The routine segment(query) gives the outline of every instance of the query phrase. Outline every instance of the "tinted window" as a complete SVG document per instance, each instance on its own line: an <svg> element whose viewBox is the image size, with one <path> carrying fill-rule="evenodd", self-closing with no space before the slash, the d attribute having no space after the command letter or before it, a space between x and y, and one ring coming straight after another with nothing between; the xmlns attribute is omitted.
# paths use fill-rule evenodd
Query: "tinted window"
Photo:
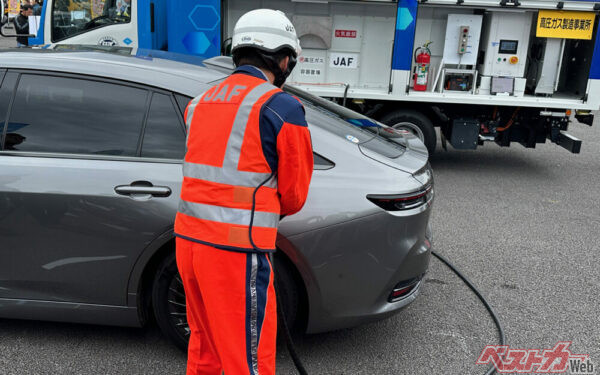
<svg viewBox="0 0 600 375"><path fill-rule="evenodd" d="M182 114L183 115L187 106L192 99L192 98L185 96L179 95L174 96L176 97L177 102Z"/></svg>
<svg viewBox="0 0 600 375"><path fill-rule="evenodd" d="M13 80L8 79L3 84L3 80L5 72L0 70L0 134L2 134L6 120L6 116L10 99L12 95L14 82Z"/></svg>
<svg viewBox="0 0 600 375"><path fill-rule="evenodd" d="M391 158L399 157L405 151L404 140L402 134L394 131L390 131L388 127L376 121L326 99L311 94L305 91L289 86L285 86L285 90L299 98L307 109L311 109L311 111L307 111L307 120L309 124L313 123L323 127L333 133L346 138L353 137L366 148Z"/></svg>
<svg viewBox="0 0 600 375"><path fill-rule="evenodd" d="M130 22L132 13L131 4L131 0L55 0L52 5L52 40L56 41L64 39L77 34L108 25L121 24ZM113 38L109 37L99 39L98 45L113 45L118 44Z"/></svg>
<svg viewBox="0 0 600 375"><path fill-rule="evenodd" d="M181 115L175 107L170 96L158 93L154 93L152 99L151 105L145 130L141 157L149 157L175 159L183 159L185 151L185 135L180 121Z"/></svg>
<svg viewBox="0 0 600 375"><path fill-rule="evenodd" d="M135 88L100 82L68 78L34 75L21 75L16 95L12 108L7 133L6 149L23 151L115 155L122 156L135 156L146 106L147 91Z"/></svg>

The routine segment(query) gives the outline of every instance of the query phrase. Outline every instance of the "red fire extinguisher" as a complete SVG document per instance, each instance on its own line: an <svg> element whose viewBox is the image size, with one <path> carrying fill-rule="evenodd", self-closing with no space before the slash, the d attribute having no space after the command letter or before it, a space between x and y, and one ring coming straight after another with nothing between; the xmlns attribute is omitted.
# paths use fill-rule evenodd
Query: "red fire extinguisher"
<svg viewBox="0 0 600 375"><path fill-rule="evenodd" d="M427 87L429 69L431 57L431 52L428 47L432 42L427 41L423 46L416 49L414 55L415 60L416 64L414 76L414 82L413 86L414 90L419 91L426 91Z"/></svg>

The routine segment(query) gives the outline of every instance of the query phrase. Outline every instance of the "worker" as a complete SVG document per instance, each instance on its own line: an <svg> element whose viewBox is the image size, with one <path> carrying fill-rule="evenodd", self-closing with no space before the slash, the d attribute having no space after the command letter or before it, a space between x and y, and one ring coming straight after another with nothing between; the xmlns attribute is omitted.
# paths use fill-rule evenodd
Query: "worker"
<svg viewBox="0 0 600 375"><path fill-rule="evenodd" d="M29 23L29 16L31 16L33 12L32 9L32 5L26 4L21 6L19 15L13 18L13 23L16 31L17 37L17 47L28 47Z"/></svg>
<svg viewBox="0 0 600 375"><path fill-rule="evenodd" d="M186 297L188 322L191 332L188 351L187 374L239 374L266 375L275 374L277 319L272 267L267 253L274 252L280 215L290 215L299 211L305 203L312 173L313 161L311 141L303 107L298 99L282 91L281 87L293 68L301 49L294 27L282 12L268 9L257 9L244 14L235 25L232 38L232 54L236 68L230 76L190 102L184 114L187 128L187 148L183 168L183 180L180 203L175 223L177 265L182 278Z"/></svg>

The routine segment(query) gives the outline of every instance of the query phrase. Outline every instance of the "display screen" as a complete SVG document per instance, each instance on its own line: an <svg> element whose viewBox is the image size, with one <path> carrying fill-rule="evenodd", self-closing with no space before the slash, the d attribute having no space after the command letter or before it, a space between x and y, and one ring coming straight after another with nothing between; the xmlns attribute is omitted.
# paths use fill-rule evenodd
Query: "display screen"
<svg viewBox="0 0 600 375"><path fill-rule="evenodd" d="M507 94L512 95L514 90L514 77L491 77L491 94Z"/></svg>
<svg viewBox="0 0 600 375"><path fill-rule="evenodd" d="M500 40L499 45L499 53L502 54L515 54L517 53L518 41L516 40Z"/></svg>

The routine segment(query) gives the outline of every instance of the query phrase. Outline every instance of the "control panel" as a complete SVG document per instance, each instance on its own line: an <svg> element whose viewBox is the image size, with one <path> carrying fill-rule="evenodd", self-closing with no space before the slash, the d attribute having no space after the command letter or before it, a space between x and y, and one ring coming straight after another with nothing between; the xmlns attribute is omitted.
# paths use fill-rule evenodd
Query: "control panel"
<svg viewBox="0 0 600 375"><path fill-rule="evenodd" d="M480 68L480 74L485 76L506 77L520 78L524 76L526 64L527 53L529 45L529 38L533 14L525 11L519 12L506 12L496 11L486 15L486 23L484 21L483 40L485 51L484 62Z"/></svg>
<svg viewBox="0 0 600 375"><path fill-rule="evenodd" d="M483 15L473 14L456 14L450 13L447 17L446 31L444 44L443 57L443 63L446 65L459 65L463 67L472 66L476 65L483 19Z"/></svg>
<svg viewBox="0 0 600 375"><path fill-rule="evenodd" d="M457 53L461 55L466 53L468 45L469 37L469 31L470 27L467 25L464 25L460 26L460 32L458 49Z"/></svg>

